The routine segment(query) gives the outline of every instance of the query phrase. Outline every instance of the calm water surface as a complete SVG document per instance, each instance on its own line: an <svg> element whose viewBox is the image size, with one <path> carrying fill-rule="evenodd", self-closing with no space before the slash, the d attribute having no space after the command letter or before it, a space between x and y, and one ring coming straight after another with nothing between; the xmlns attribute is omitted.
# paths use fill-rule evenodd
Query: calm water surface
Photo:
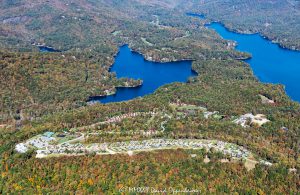
<svg viewBox="0 0 300 195"><path fill-rule="evenodd" d="M41 53L42 52L62 52L59 50L57 50L51 47L43 46L38 46Z"/></svg>
<svg viewBox="0 0 300 195"><path fill-rule="evenodd" d="M117 93L114 95L103 97L96 98L92 98L92 101L99 101L103 103L117 102L129 100L146 95L152 93L161 86L169 83L176 82L186 82L190 76L194 76L197 74L191 69L192 61L183 61L167 63L161 63L151 62L144 59L143 56L135 52L132 52L127 45L121 47L119 52L115 59L115 62L111 68L111 72L116 72L117 78L126 77L136 79L143 79L143 85L139 87L133 88L117 88Z"/></svg>
<svg viewBox="0 0 300 195"><path fill-rule="evenodd" d="M248 35L236 33L230 31L225 28L222 24L218 23L212 23L206 27L213 29L221 35L224 39L236 41L238 43L237 50L252 53L252 58L245 61L250 64L255 74L261 82L270 83L281 84L285 85L287 93L293 100L300 102L300 51L294 51L282 48L277 44L273 43L265 38L258 34Z"/></svg>
<svg viewBox="0 0 300 195"><path fill-rule="evenodd" d="M255 75L263 82L268 83L281 84L285 85L287 93L293 100L300 102L300 52L282 48L277 44L271 42L258 34L249 35L232 32L227 29L220 23L211 23L206 27L213 29L221 35L224 39L237 41L238 45L235 49L242 51L251 53L253 55L251 59L246 60L251 66ZM93 98L91 99L104 103L124 101L132 99L152 93L158 88L163 85L174 82L186 82L190 76L194 76L197 74L191 70L192 61L185 61L166 63L158 63L147 61L140 54L133 52L125 44L120 50L111 69L111 72L116 72L118 78L125 77L143 80L143 85L136 88L118 88L115 95L105 97ZM57 52L59 51L48 47L40 47L40 52ZM189 13L187 15L194 17L205 18L204 15Z"/></svg>

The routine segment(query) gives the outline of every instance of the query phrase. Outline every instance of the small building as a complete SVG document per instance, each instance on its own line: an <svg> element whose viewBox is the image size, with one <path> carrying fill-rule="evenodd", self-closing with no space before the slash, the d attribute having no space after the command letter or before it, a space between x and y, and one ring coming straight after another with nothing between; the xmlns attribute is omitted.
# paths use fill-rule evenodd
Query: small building
<svg viewBox="0 0 300 195"><path fill-rule="evenodd" d="M53 136L55 134L52 132L46 132L42 135L49 138Z"/></svg>
<svg viewBox="0 0 300 195"><path fill-rule="evenodd" d="M246 114L241 116L237 119L233 121L235 123L242 126L242 127L246 127L250 126L248 124L252 125L253 124L260 126L265 125L263 124L267 123L271 121L267 119L265 115L261 114L254 115L250 113Z"/></svg>
<svg viewBox="0 0 300 195"><path fill-rule="evenodd" d="M26 153L28 151L28 147L23 143L19 143L21 144L17 144L15 148L16 151L20 153Z"/></svg>

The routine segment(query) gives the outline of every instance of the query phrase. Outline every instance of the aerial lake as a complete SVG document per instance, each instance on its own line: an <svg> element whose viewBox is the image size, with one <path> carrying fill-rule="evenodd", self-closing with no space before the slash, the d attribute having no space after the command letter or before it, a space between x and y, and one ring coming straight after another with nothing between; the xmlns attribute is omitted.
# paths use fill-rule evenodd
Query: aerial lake
<svg viewBox="0 0 300 195"><path fill-rule="evenodd" d="M43 46L38 46L41 53L42 52L62 52L59 50L57 50L51 47Z"/></svg>
<svg viewBox="0 0 300 195"><path fill-rule="evenodd" d="M99 101L102 103L107 103L124 101L129 100L147 95L153 93L157 89L163 85L168 84L174 82L187 82L189 77L198 75L191 69L192 61L182 61L166 63L161 63L153 62L145 60L143 56L135 52L131 51L127 44L119 48L120 49L115 59L115 62L112 66L110 71L115 72L118 78L124 77L143 80L143 84L139 87L125 88L127 87L117 88L116 94L103 97L94 97L90 99L93 101Z"/></svg>
<svg viewBox="0 0 300 195"><path fill-rule="evenodd" d="M233 40L237 42L237 50L250 53L252 54L252 58L244 61L250 64L254 73L258 78L261 81L265 83L282 84L284 85L287 93L293 100L300 102L300 52L282 48L278 44L266 39L259 34L254 34L250 35L237 33L230 31L220 23L215 22L205 26L208 28L213 29L225 39L229 40ZM161 86L173 82L186 82L190 76L195 76L196 74L191 68L192 61L184 61L165 63L150 62L144 59L143 56L135 52L131 51L127 45L120 47L120 50L110 71L116 73L118 79L124 77L143 80L143 85L138 87L128 88L117 88L117 94L103 97L92 97L91 101L98 101L102 103L118 102L132 99L152 93ZM60 52L56 50L50 47L40 46L40 52ZM187 13L188 16L204 19L205 15L191 13Z"/></svg>
<svg viewBox="0 0 300 195"><path fill-rule="evenodd" d="M258 34L254 34L250 35L231 32L220 23L212 23L206 26L211 29L213 29L221 35L224 39L237 41L238 46L235 48L240 51L252 53L252 58L244 61L250 64L252 68L254 73L259 79L261 81L265 83L284 84L287 94L294 100L300 102L300 52L291 50L285 49L281 47L277 44L270 41L264 38Z"/></svg>

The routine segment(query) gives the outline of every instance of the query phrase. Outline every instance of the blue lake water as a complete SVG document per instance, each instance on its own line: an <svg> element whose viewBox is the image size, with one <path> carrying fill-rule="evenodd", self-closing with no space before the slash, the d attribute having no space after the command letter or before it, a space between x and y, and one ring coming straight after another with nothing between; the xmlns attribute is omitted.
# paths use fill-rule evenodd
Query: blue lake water
<svg viewBox="0 0 300 195"><path fill-rule="evenodd" d="M201 14L191 13L186 13L187 16L196 17L198 17L202 19L205 19L205 15Z"/></svg>
<svg viewBox="0 0 300 195"><path fill-rule="evenodd" d="M152 62L145 60L143 56L135 52L132 52L129 47L126 45L121 47L115 59L115 62L111 68L110 72L116 72L117 78L127 77L128 78L139 79L143 79L143 85L138 87L132 88L117 88L117 94L104 97L94 97L90 100L95 101L99 101L103 103L117 102L129 100L146 95L152 93L161 86L169 83L176 82L186 82L190 76L198 75L191 69L192 61L183 61L166 63L162 63Z"/></svg>
<svg viewBox="0 0 300 195"><path fill-rule="evenodd" d="M224 39L237 41L238 45L236 49L244 52L248 52L252 54L252 58L245 61L251 65L254 73L260 81L267 83L282 84L285 86L287 94L294 100L300 102L300 52L282 48L277 44L271 42L258 34L249 35L232 32L227 29L220 23L215 22L205 26L211 29L213 29L221 35ZM124 101L132 99L152 93L158 88L163 85L174 82L186 82L190 76L194 76L197 74L191 70L192 61L185 61L166 63L157 63L148 61L143 58L143 56L130 50L127 45L121 47L119 52L111 69L111 72L116 72L118 78L125 77L143 80L143 85L135 88L118 88L116 94L114 95L103 97L91 98L92 101L96 100L104 103ZM56 50L50 47L39 47L41 52L60 52ZM204 19L205 15L191 13L187 13L188 16L196 17Z"/></svg>
<svg viewBox="0 0 300 195"><path fill-rule="evenodd" d="M283 84L285 86L287 94L294 100L300 102L300 52L291 50L285 49L274 43L264 38L258 34L249 35L232 32L225 28L222 24L218 23L212 23L206 27L213 29L221 35L224 39L236 41L238 43L237 50L252 53L252 58L244 61L250 64L253 70L254 74L258 77L260 81L267 83Z"/></svg>
<svg viewBox="0 0 300 195"><path fill-rule="evenodd" d="M38 46L41 53L42 52L62 52L59 50L57 50L51 47L43 46Z"/></svg>

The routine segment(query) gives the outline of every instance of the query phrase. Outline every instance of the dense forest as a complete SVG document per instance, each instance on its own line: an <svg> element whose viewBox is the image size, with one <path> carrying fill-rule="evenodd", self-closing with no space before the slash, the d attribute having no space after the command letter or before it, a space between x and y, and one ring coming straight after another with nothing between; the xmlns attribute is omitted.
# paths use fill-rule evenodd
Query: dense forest
<svg viewBox="0 0 300 195"><path fill-rule="evenodd" d="M134 50L155 61L175 61L183 59L213 59L248 58L249 54L243 54L227 48L227 42L218 38L217 35L209 35L213 32L206 29L198 28L187 15L183 18L175 13L151 7L147 13L140 13L140 6L132 7L127 4L123 5L134 13L134 18L123 17L128 12L121 14L121 4L112 11L114 5L110 5L107 9L102 8L102 4L94 2L88 8L73 8L82 6L76 4L52 5L50 10L59 9L53 12L37 8L45 4L42 3L32 3L33 7L39 11L34 12L41 20L45 18L46 22L40 22L42 26L37 29L31 29L25 25L24 35L29 33L38 37L42 36L46 41L37 38L34 40L25 38L20 41L12 37L13 33L9 33L9 37L3 36L3 45L6 46L6 41L11 41L9 46L18 46L11 51L24 51L20 54L1 50L1 64L2 70L0 74L2 95L1 104L1 121L17 120L21 118L31 118L54 112L82 106L90 96L105 95L104 91L113 89L118 86L124 86L122 80L117 80L114 74L109 72L109 67L113 64L114 58L118 51L118 47L127 44ZM65 52L42 54L36 52L37 47L30 43L44 43ZM93 14L94 19L89 22L84 20L60 22L66 19L67 14L84 15ZM2 16L8 17L13 7L17 15L19 10L29 18L31 14L23 13L22 4L16 7L6 5L8 14ZM4 25L16 29L20 25L33 22L33 17L24 23L9 23ZM103 14L112 12L116 18L107 19L94 13L93 10ZM67 6L71 7L65 10L64 18L59 18L62 14L60 9ZM160 20L160 26L150 24L155 19ZM145 44L142 40L145 36L152 45ZM164 17L153 17L156 12L160 12ZM57 32L61 36L54 36L48 32ZM101 18L103 25L94 24ZM61 35L69 35L68 40ZM186 31L189 31L189 36L185 37ZM82 35L78 35L77 29L79 29ZM49 13L49 17L45 17L45 13ZM96 36L94 41L91 36ZM53 16L53 20L48 19ZM73 32L75 27L77 31Z"/></svg>
<svg viewBox="0 0 300 195"><path fill-rule="evenodd" d="M260 83L253 74L249 64L239 60L249 58L250 54L238 52L213 31L204 27L205 22L213 18L222 20L217 14L212 16L209 6L205 11L198 7L199 1L190 1L182 6L182 1L156 1L130 0L96 1L92 0L78 1L31 1L5 0L0 3L1 12L0 17L0 91L1 95L0 110L0 194L16 193L39 194L43 193L116 194L128 194L128 187L152 187L156 189L173 188L178 190L197 189L203 193L224 194L299 194L300 180L299 176L300 162L300 104L292 101L285 93L284 86ZM273 166L257 165L253 170L247 170L242 161L220 162L226 157L213 151L197 150L167 150L138 153L132 156L124 155L111 155L103 156L91 154L80 156L37 159L33 150L21 155L15 151L16 144L47 131L57 132L81 129L82 132L93 131L102 132L99 136L88 137L86 143L98 143L128 140L142 140L148 137L138 133L142 130L158 130L165 119L161 117L151 118L144 116L122 120L115 123L83 128L115 116L136 112L156 112L174 116L165 123L165 131L149 137L210 139L216 139L237 144L251 150L256 156L273 163ZM188 59L193 60L193 70L197 72L198 76L190 78L187 83L173 83L161 87L153 94L126 102L88 105L87 101L91 96L102 95L108 90L123 85L127 78L117 79L115 74L109 71L120 46L128 44L131 49L142 54L147 59L162 62ZM223 118L204 118L202 112L196 112L180 118L177 111L170 105L177 102L204 107L211 111L218 111ZM261 127L255 125L245 128L233 123L230 119L247 113L264 114L271 121ZM186 15L187 10L194 8L206 14L208 19L197 19ZM32 43L49 45L62 52L42 53ZM262 95L275 103L267 103L261 99ZM211 159L209 163L203 162L207 155ZM293 40L300 40L295 36L290 36ZM202 5L211 5L218 6L218 3ZM109 134L113 131L119 134ZM130 80L133 84L138 81Z"/></svg>
<svg viewBox="0 0 300 195"><path fill-rule="evenodd" d="M287 169L280 165L272 168L258 167L250 173L239 163L230 164L219 163L217 154L210 156L212 160L207 164L203 162L205 152L201 151L196 152L195 158L190 157L195 151L186 151L178 150L176 151L163 151L156 153L143 153L129 158L128 156L107 156L103 157L97 156L58 158L41 160L27 159L29 157L19 157L17 162L11 162L5 165L9 169L13 169L13 176L7 172L3 171L0 186L3 194L14 191L14 192L35 194L45 194L55 192L59 194L69 193L90 194L132 194L137 192L129 190L139 185L141 188L150 186L156 190L170 190L169 186L177 190L193 189L205 194L207 193L220 194L226 193L229 194L235 193L242 194L295 194L298 192L299 178L293 174L289 174Z"/></svg>

